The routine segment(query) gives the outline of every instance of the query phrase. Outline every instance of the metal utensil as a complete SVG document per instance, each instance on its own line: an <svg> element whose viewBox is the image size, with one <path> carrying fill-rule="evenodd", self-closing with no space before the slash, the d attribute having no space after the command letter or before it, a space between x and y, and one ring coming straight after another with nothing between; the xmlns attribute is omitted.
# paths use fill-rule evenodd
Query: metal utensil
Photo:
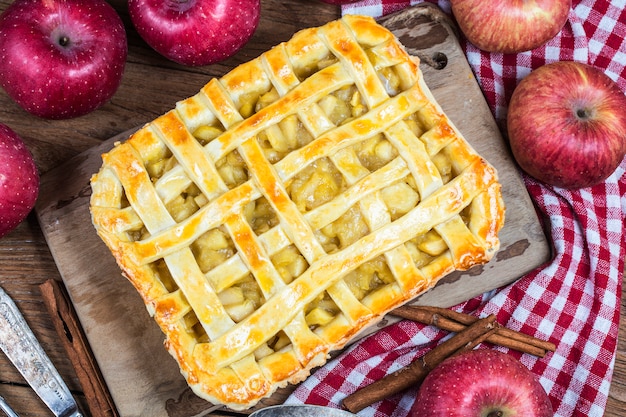
<svg viewBox="0 0 626 417"><path fill-rule="evenodd" d="M24 319L21 313L13 301L4 290L0 287L0 348L6 355L41 399L57 417L83 417L77 405L68 388Z"/></svg>
<svg viewBox="0 0 626 417"><path fill-rule="evenodd" d="M19 417L3 397L0 396L0 409L5 413L7 417Z"/></svg>
<svg viewBox="0 0 626 417"><path fill-rule="evenodd" d="M249 417L355 417L356 415L346 411L338 409L320 406L310 405L278 405L261 409L252 413Z"/></svg>

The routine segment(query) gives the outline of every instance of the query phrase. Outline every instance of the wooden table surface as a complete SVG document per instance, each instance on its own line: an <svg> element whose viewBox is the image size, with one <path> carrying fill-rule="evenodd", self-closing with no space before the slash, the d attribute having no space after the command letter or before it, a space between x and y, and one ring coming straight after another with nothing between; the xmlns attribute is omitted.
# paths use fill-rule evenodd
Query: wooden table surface
<svg viewBox="0 0 626 417"><path fill-rule="evenodd" d="M176 101L194 94L208 81L209 77L222 75L238 64L250 60L279 42L289 39L295 30L318 25L339 17L339 8L313 0L262 0L262 19L252 42L233 58L215 65L197 68L187 68L168 61L151 50L136 34L129 19L125 0L110 0L119 13L127 29L129 52L122 85L110 102L89 115L65 121L50 121L31 116L16 105L0 89L0 122L8 125L24 139L35 158L39 171L43 174L68 159L119 133L143 124L172 108ZM61 279L36 218L33 212L15 231L0 239L0 284L15 301L29 324L83 408L87 408L80 384L69 359L60 343L42 299L39 285L51 278ZM6 399L20 416L52 416L4 355L0 355L0 395ZM606 416L622 416L626 407L626 322L624 316L626 309L626 296L622 293L622 317L617 358ZM10 0L0 0L0 12L10 5Z"/></svg>

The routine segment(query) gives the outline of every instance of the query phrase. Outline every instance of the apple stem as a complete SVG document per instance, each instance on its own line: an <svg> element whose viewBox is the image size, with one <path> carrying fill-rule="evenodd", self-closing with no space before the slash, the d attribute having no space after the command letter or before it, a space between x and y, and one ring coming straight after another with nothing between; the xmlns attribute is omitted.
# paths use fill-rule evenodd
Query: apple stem
<svg viewBox="0 0 626 417"><path fill-rule="evenodd" d="M62 36L58 39L58 43L61 47L65 47L69 45L70 41L69 37L65 36Z"/></svg>
<svg viewBox="0 0 626 417"><path fill-rule="evenodd" d="M490 411L487 415L487 417L503 417L504 413L500 410L492 410L494 411Z"/></svg>
<svg viewBox="0 0 626 417"><path fill-rule="evenodd" d="M584 120L586 120L590 118L591 114L590 110L589 110L586 108L581 108L576 110L576 115L579 119Z"/></svg>

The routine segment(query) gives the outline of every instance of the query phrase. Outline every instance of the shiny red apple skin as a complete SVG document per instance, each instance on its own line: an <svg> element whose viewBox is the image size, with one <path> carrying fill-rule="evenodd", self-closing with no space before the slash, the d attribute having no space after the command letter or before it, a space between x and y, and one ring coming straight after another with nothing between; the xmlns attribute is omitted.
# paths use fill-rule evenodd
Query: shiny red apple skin
<svg viewBox="0 0 626 417"><path fill-rule="evenodd" d="M509 355L498 351L487 349L477 349L446 359L428 374L419 388L416 400L409 414L410 417L483 417L493 415L501 417L553 417L553 409L548 396L536 377L520 361Z"/></svg>
<svg viewBox="0 0 626 417"><path fill-rule="evenodd" d="M131 20L137 31L147 44L163 56L177 63L187 66L202 66L222 61L232 56L240 50L254 34L260 19L260 0L129 0L128 4Z"/></svg>
<svg viewBox="0 0 626 417"><path fill-rule="evenodd" d="M11 98L27 111L39 117L50 119L66 119L81 116L98 108L112 97L121 83L127 55L126 33L121 20L114 9L105 0L15 0L0 17L0 83Z"/></svg>
<svg viewBox="0 0 626 417"><path fill-rule="evenodd" d="M478 48L487 52L516 53L530 50L539 47L557 35L566 22L571 8L571 0L451 0L451 10L462 32L470 42Z"/></svg>
<svg viewBox="0 0 626 417"><path fill-rule="evenodd" d="M513 156L523 170L533 177L549 185L570 189L589 187L605 180L619 166L626 152L626 97L614 81L597 68L577 62L563 61L545 65L532 72L521 81L514 91L509 104L507 119L507 129Z"/></svg>
<svg viewBox="0 0 626 417"><path fill-rule="evenodd" d="M22 222L34 207L39 191L39 175L33 158L22 139L9 127L0 122L0 238L11 231Z"/></svg>

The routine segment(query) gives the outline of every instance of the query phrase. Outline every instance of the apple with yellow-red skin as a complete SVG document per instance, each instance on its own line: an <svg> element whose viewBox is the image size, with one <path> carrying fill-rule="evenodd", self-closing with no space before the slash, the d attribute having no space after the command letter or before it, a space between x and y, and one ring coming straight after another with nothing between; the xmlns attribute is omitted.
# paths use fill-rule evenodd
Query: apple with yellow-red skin
<svg viewBox="0 0 626 417"><path fill-rule="evenodd" d="M624 158L626 151L626 97L616 83L598 68L582 63L570 61L560 61L541 66L525 77L514 90L509 104L507 118L507 130L513 156L522 169L531 176L547 184L568 189L577 189L592 186L603 181L614 172Z"/></svg>
<svg viewBox="0 0 626 417"><path fill-rule="evenodd" d="M571 7L571 0L451 0L451 9L461 31L472 44L483 51L506 53L517 53L537 48L556 36L566 23Z"/></svg>
<svg viewBox="0 0 626 417"><path fill-rule="evenodd" d="M447 358L433 369L426 377L420 386L415 402L408 417L553 417L553 409L549 397L535 375L523 364L511 355L491 349L481 348Z"/></svg>

